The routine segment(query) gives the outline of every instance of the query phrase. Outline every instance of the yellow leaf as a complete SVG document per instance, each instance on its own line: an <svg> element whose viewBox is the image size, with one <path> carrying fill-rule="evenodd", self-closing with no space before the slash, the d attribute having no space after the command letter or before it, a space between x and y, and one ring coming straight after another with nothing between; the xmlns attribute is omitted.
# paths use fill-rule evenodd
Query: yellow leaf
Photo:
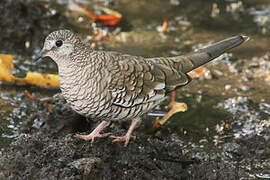
<svg viewBox="0 0 270 180"><path fill-rule="evenodd" d="M9 72L14 68L13 61L12 63L13 57L10 55L0 54L0 81L3 81L11 83L17 83L30 84L40 86L48 86L59 87L59 79L58 75L54 74L45 74L39 73L27 72L27 73L25 78L19 78L14 76Z"/></svg>
<svg viewBox="0 0 270 180"><path fill-rule="evenodd" d="M9 70L13 69L12 58L12 56L10 55L4 55L0 54L0 80L2 81L6 81L8 82L12 80L12 76L9 72Z"/></svg>

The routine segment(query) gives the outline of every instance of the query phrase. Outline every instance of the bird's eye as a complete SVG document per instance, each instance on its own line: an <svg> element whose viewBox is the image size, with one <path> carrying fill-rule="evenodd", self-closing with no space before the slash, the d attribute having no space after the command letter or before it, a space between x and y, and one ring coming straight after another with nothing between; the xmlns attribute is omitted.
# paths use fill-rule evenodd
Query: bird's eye
<svg viewBox="0 0 270 180"><path fill-rule="evenodd" d="M57 47L61 47L63 43L63 41L61 40L57 40L55 43L55 44Z"/></svg>

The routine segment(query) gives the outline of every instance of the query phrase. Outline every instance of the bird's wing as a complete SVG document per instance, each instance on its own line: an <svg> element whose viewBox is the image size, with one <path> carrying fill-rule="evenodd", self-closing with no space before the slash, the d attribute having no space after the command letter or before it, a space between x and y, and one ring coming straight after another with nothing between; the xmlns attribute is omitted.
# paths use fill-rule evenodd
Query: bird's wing
<svg viewBox="0 0 270 180"><path fill-rule="evenodd" d="M185 85L189 82L189 78L186 74L179 72L172 68L163 64L150 61L141 57L127 56L129 55L123 56L119 61L115 61L113 65L109 68L111 79L109 83L109 91L111 92L113 99L113 104L124 107L132 107L141 104L162 100L168 92L173 90L177 87Z"/></svg>

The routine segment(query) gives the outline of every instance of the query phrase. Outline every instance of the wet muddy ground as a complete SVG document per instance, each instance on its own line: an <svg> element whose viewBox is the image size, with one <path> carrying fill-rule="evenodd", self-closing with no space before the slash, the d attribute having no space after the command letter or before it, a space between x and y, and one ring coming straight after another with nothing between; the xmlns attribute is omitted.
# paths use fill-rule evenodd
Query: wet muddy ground
<svg viewBox="0 0 270 180"><path fill-rule="evenodd" d="M90 8L96 5L104 6L122 13L123 18L117 26L113 27L97 24L98 28L87 21L86 16L82 19L77 17L76 13L68 11L71 6L64 1L49 3L45 1L4 0L0 2L0 9L3 14L0 18L0 52L14 55L14 62L17 67L15 74L22 77L26 71L57 73L56 64L49 60L38 65L32 63L33 54L39 51L46 35L56 29L68 28L78 32L85 41L90 41L95 49L113 50L147 57L172 56L186 53L208 44L236 34L245 34L251 37L250 41L205 66L208 71L192 81L189 85L178 90L177 100L186 102L189 108L187 112L174 115L165 125L155 131L151 128L155 117L150 114L145 114L143 124L133 133L138 137L125 148L121 143L112 143L109 138L95 140L94 144L73 138L74 132L88 133L96 126L93 122L71 111L62 98L53 95L60 92L58 88L45 88L26 85L17 85L5 83L0 83L0 179L270 179L270 129L270 45L269 41L270 31L270 4L266 1L225 1L216 5L211 1L180 1L176 0L166 1L157 0L154 4L149 1L81 1L88 3ZM120 135L126 132L128 124L113 123L106 131ZM169 99L151 113L159 111L166 112ZM162 33L162 24L165 18L168 22L168 30ZM35 97L31 99L25 94L25 89ZM92 36L97 30L101 36Z"/></svg>

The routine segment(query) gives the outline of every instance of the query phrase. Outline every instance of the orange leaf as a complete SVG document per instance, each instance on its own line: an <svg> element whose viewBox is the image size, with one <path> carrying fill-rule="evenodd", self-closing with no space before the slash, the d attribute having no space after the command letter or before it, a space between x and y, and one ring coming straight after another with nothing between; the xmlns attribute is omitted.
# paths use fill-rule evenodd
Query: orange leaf
<svg viewBox="0 0 270 180"><path fill-rule="evenodd" d="M168 22L165 18L162 25L162 32L167 32L168 26Z"/></svg>
<svg viewBox="0 0 270 180"><path fill-rule="evenodd" d="M106 24L111 25L115 25L122 19L120 18L115 16L107 15L99 15L101 16L97 16L95 20L97 21L101 21L105 23Z"/></svg>
<svg viewBox="0 0 270 180"><path fill-rule="evenodd" d="M98 9L106 13L107 14L102 15L98 15L96 14L91 10L89 8L86 4L78 2L77 2L72 6L77 6L82 9L81 13L82 12L90 17L91 17L92 21L94 22L98 21L102 21L104 23L108 25L115 25L121 20L122 16L121 14L116 11L107 8L101 7L97 7L97 9Z"/></svg>
<svg viewBox="0 0 270 180"><path fill-rule="evenodd" d="M187 73L191 78L196 78L203 79L205 78L205 74L210 71L206 68L202 66L200 67L199 67Z"/></svg>
<svg viewBox="0 0 270 180"><path fill-rule="evenodd" d="M26 96L30 99L34 99L34 96L27 90L24 91L24 92Z"/></svg>

